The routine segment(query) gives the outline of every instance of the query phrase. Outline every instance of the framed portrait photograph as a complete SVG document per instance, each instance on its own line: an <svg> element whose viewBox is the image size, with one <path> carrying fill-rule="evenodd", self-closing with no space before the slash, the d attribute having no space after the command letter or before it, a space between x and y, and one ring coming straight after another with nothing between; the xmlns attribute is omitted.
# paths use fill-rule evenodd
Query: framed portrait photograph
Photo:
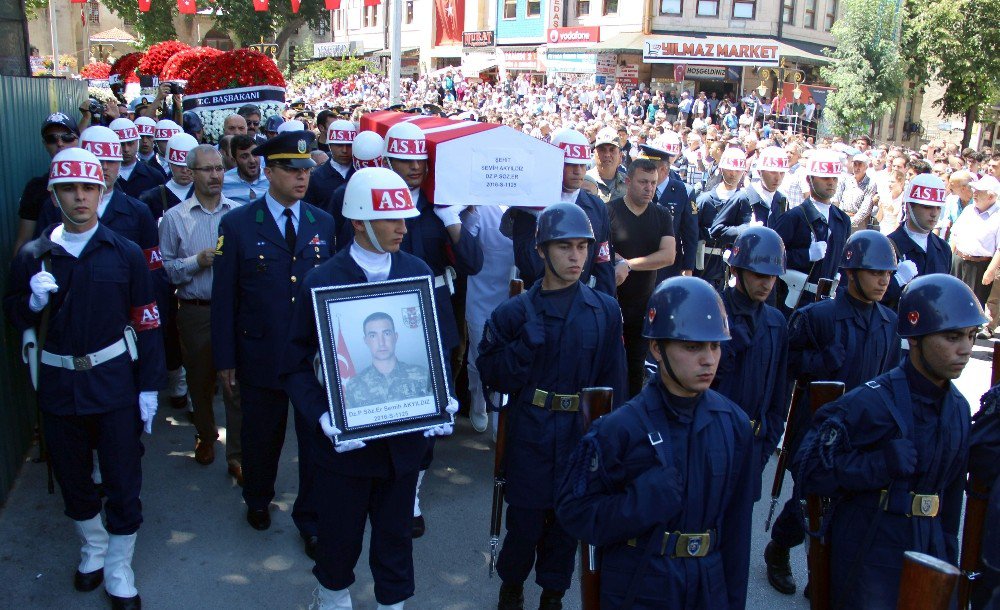
<svg viewBox="0 0 1000 610"><path fill-rule="evenodd" d="M368 440L423 430L453 421L453 416L446 411L449 389L434 300L434 291L429 276L342 286L312 288L312 294L320 347L320 374L326 388L329 408L334 425L343 432L334 439L336 444L351 440Z"/></svg>

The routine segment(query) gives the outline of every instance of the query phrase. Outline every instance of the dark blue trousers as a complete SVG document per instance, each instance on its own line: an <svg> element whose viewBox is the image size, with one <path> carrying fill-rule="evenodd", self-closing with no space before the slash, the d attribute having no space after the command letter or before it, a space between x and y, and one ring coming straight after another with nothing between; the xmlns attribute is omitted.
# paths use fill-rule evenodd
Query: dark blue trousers
<svg viewBox="0 0 1000 610"><path fill-rule="evenodd" d="M243 454L242 463L244 477L243 498L249 508L256 510L267 509L275 494L275 485L280 457L285 436L289 404L288 396L284 391L253 386L245 383L240 386L241 405L243 416L241 438ZM293 505L292 518L303 538L318 535L318 520L314 497L314 469L307 447L317 422L307 423L296 410L293 414L298 445L298 473L299 483L298 494Z"/></svg>
<svg viewBox="0 0 1000 610"><path fill-rule="evenodd" d="M534 566L536 577L536 583L545 590L564 591L570 587L575 561L577 541L566 532L558 522L553 509L533 509L517 507L508 505L506 513L506 534L498 557L497 571L502 581L509 584L519 584L525 582Z"/></svg>
<svg viewBox="0 0 1000 610"><path fill-rule="evenodd" d="M130 535L138 530L142 521L140 494L142 478L141 465L142 447L140 439L142 424L137 403L134 408L118 409L104 414L84 415L56 415L44 413L43 426L54 474L63 496L66 516L77 521L89 520L99 514L102 508L102 502L92 478L93 462L93 448L97 450L104 489L107 499L105 504L107 531L115 535Z"/></svg>

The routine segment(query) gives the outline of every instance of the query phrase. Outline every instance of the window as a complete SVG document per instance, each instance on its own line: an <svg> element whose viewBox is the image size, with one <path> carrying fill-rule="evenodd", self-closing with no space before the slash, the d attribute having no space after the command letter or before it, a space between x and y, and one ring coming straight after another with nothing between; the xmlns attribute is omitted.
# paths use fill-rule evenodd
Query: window
<svg viewBox="0 0 1000 610"><path fill-rule="evenodd" d="M342 9L338 9L333 11L334 25L334 30L339 31L343 29L343 24Z"/></svg>
<svg viewBox="0 0 1000 610"><path fill-rule="evenodd" d="M697 5L697 16L708 16L713 17L718 16L719 3L718 0L698 0Z"/></svg>
<svg viewBox="0 0 1000 610"><path fill-rule="evenodd" d="M378 24L377 13L378 6L362 6L363 16L363 27L377 27Z"/></svg>
<svg viewBox="0 0 1000 610"><path fill-rule="evenodd" d="M794 0L783 0L782 5L782 19L784 24L790 25L793 23L794 15Z"/></svg>
<svg viewBox="0 0 1000 610"><path fill-rule="evenodd" d="M516 19L517 7L517 0L504 0L503 7L503 19Z"/></svg>
<svg viewBox="0 0 1000 610"><path fill-rule="evenodd" d="M590 0L577 0L576 6L577 6L576 12L577 16L589 15L590 11Z"/></svg>
<svg viewBox="0 0 1000 610"><path fill-rule="evenodd" d="M603 15L616 14L618 11L618 0L604 0L604 8Z"/></svg>
<svg viewBox="0 0 1000 610"><path fill-rule="evenodd" d="M405 24L413 24L414 12L413 0L407 0L405 7Z"/></svg>
<svg viewBox="0 0 1000 610"><path fill-rule="evenodd" d="M319 36L325 36L328 34L330 26L330 21L327 19L321 19L317 25L316 31Z"/></svg>
<svg viewBox="0 0 1000 610"><path fill-rule="evenodd" d="M838 5L838 0L827 0L827 11L824 26L824 30L828 32L831 31L833 25L836 20Z"/></svg>
<svg viewBox="0 0 1000 610"><path fill-rule="evenodd" d="M100 3L96 0L89 0L87 4L87 10L88 22L92 25L100 25Z"/></svg>
<svg viewBox="0 0 1000 610"><path fill-rule="evenodd" d="M804 20L803 27L808 28L815 29L816 25L816 0L806 0Z"/></svg>
<svg viewBox="0 0 1000 610"><path fill-rule="evenodd" d="M541 14L541 0L527 0L526 17L532 18L533 17L539 17Z"/></svg>
<svg viewBox="0 0 1000 610"><path fill-rule="evenodd" d="M753 19L755 15L756 0L734 0L733 7L733 19Z"/></svg>
<svg viewBox="0 0 1000 610"><path fill-rule="evenodd" d="M683 0L661 0L660 5L660 14L669 15L676 15L678 16L682 14Z"/></svg>

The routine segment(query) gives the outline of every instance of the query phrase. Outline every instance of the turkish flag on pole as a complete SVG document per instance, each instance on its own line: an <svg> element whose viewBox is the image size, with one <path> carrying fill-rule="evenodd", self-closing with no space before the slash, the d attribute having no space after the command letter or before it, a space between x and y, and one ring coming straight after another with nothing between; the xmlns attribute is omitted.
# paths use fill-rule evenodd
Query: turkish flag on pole
<svg viewBox="0 0 1000 610"><path fill-rule="evenodd" d="M336 10L340 9L341 0L325 0L325 10Z"/></svg>
<svg viewBox="0 0 1000 610"><path fill-rule="evenodd" d="M141 12L148 12L151 7L151 0L138 0L138 7Z"/></svg>
<svg viewBox="0 0 1000 610"><path fill-rule="evenodd" d="M263 11L267 11L269 7L268 0L253 0L254 9L259 12Z"/></svg>
<svg viewBox="0 0 1000 610"><path fill-rule="evenodd" d="M196 4L195 0L177 0L177 5L178 9L181 14L196 14L197 10Z"/></svg>
<svg viewBox="0 0 1000 610"><path fill-rule="evenodd" d="M341 329L338 322L338 334L336 350L337 354L339 374L344 382L356 375L356 371L351 358Z"/></svg>
<svg viewBox="0 0 1000 610"><path fill-rule="evenodd" d="M368 7L369 6L377 6L381 4L381 0L364 0L364 6Z"/></svg>
<svg viewBox="0 0 1000 610"><path fill-rule="evenodd" d="M299 12L299 8L301 3L301 0L290 0L291 8L293 13L297 14Z"/></svg>

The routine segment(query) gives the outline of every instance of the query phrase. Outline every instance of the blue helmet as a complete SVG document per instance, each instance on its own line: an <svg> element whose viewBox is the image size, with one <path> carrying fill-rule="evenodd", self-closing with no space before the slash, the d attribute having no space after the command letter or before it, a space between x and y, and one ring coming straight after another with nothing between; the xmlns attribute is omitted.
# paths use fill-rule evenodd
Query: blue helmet
<svg viewBox="0 0 1000 610"><path fill-rule="evenodd" d="M273 133L277 132L279 126L284 123L284 119L280 115L276 114L268 117L265 122L263 131L266 133Z"/></svg>
<svg viewBox="0 0 1000 610"><path fill-rule="evenodd" d="M184 112L182 116L183 130L187 133L193 135L196 133L203 131L203 122L196 112L188 110Z"/></svg>
<svg viewBox="0 0 1000 610"><path fill-rule="evenodd" d="M968 286L956 277L946 274L939 273L917 277L905 286L899 299L898 310L897 333L901 338L915 337L957 329L978 327L987 322L976 296Z"/></svg>
<svg viewBox="0 0 1000 610"><path fill-rule="evenodd" d="M666 339L701 342L725 341L731 339L725 309L720 296L711 285L702 279L686 276L678 276L667 279L658 285L649 299L647 315L644 321L642 336L649 339Z"/></svg>
<svg viewBox="0 0 1000 610"><path fill-rule="evenodd" d="M784 243L779 235L772 229L760 226L755 226L747 229L741 233L734 243L728 263L732 268L745 269L762 275L775 276L783 275L786 271L786 256Z"/></svg>
<svg viewBox="0 0 1000 610"><path fill-rule="evenodd" d="M594 243L595 238L591 223L583 209L573 203L558 203L545 208L538 217L536 231L536 244L540 245L552 241L570 239L586 239Z"/></svg>
<svg viewBox="0 0 1000 610"><path fill-rule="evenodd" d="M887 236L878 231L872 230L861 230L850 236L846 243L840 268L845 269L856 269L880 271L893 271L897 269L897 257L895 249Z"/></svg>

